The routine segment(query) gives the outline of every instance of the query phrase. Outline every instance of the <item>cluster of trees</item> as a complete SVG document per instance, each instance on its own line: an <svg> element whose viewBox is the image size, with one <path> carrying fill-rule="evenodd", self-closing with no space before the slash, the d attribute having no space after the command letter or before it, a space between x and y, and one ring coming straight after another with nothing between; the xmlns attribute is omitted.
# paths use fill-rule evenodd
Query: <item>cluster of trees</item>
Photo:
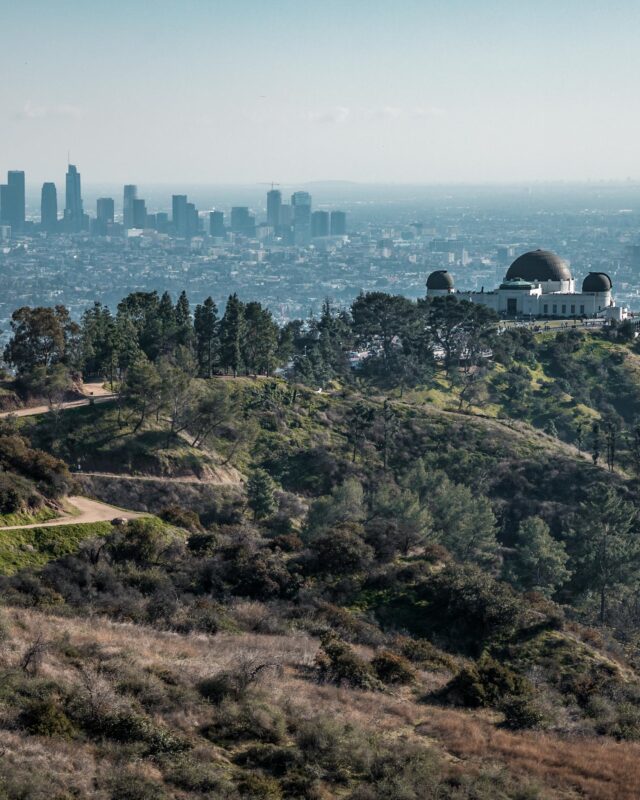
<svg viewBox="0 0 640 800"><path fill-rule="evenodd" d="M120 302L115 314L98 302L85 312L79 325L71 321L66 308L19 308L11 319L12 337L4 352L4 360L15 370L24 387L34 393L48 383L59 388L65 375L70 381L75 375L102 376L114 385L123 381L134 364L139 371L142 364L157 364L163 360L179 361L199 377L208 378L218 374L270 374L278 367L289 366L298 381L322 387L335 378L347 379L351 374L349 355L354 349L364 354L365 374L397 387L426 379L432 372L436 358L440 359L450 380L471 375L493 339L495 316L488 309L449 297L415 301L378 292L359 295L349 311L336 311L327 300L319 317L293 321L280 328L260 302L242 302L235 294L229 297L221 317L211 296L192 310L185 292L174 303L167 292L160 296L155 292L134 292Z"/></svg>

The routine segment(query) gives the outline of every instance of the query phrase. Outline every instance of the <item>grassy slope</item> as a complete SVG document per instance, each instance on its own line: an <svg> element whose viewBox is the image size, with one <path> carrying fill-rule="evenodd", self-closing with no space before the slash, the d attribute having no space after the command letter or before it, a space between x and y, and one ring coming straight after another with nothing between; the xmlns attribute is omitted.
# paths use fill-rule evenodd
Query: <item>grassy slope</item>
<svg viewBox="0 0 640 800"><path fill-rule="evenodd" d="M59 515L52 509L47 507L43 507L33 512L18 512L7 514L0 514L0 532L3 527L7 527L30 524L47 521L53 519Z"/></svg>
<svg viewBox="0 0 640 800"><path fill-rule="evenodd" d="M0 732L3 755L0 771L35 782L33 767L36 762L51 795L34 792L28 797L96 796L95 787L107 784L115 767L132 781L138 777L157 789L141 796L159 796L162 787L173 797L193 796L179 792L174 780L184 780L185 765L201 764L201 772L222 780L238 780L249 772L265 775L260 769L241 767L243 754L252 748L267 753L269 745L251 732L236 740L210 742L202 731L232 709L219 710L203 701L194 688L199 681L247 660L277 665L280 669L265 673L264 681L248 694L255 709L265 703L297 724L319 717L353 725L369 740L410 743L432 752L443 775L486 775L488 789L500 780L522 788L508 797L575 800L633 800L638 794L640 744L586 739L567 740L550 733L514 733L498 728L490 712L463 712L425 704L419 699L425 691L439 687L446 678L437 673L420 672L418 686L375 693L317 685L309 674L319 643L311 637L246 634L179 636L130 625L54 617L42 612L12 608L7 612L10 644L3 657L8 681L2 693L6 716L11 719L10 687L20 655L39 636L48 643L39 683L75 687L80 701L86 693L86 677L91 676L94 689L114 707L130 704L149 710L156 725L169 727L192 745L185 756L150 759L129 758L119 745L96 746L75 733L70 741L61 736L35 737L4 728ZM328 799L347 796L348 781L333 782L325 778L320 781L322 793L312 795ZM291 747L294 733L286 732L280 746ZM488 798L498 796L490 792L463 796ZM278 793L252 796L281 797Z"/></svg>
<svg viewBox="0 0 640 800"><path fill-rule="evenodd" d="M111 530L111 522L99 522L97 523L74 524L0 532L0 573L12 574L23 568L39 566L74 551L84 539L104 535Z"/></svg>

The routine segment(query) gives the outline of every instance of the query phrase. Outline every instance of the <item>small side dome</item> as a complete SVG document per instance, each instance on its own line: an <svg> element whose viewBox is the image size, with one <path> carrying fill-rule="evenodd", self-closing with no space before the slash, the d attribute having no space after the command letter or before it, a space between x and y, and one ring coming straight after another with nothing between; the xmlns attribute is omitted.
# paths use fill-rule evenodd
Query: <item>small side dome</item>
<svg viewBox="0 0 640 800"><path fill-rule="evenodd" d="M453 278L447 270L438 270L431 273L428 277L426 283L427 289L434 290L441 290L450 291L454 289L454 283Z"/></svg>
<svg viewBox="0 0 640 800"><path fill-rule="evenodd" d="M612 287L612 281L608 274L601 272L590 272L585 278L582 285L582 292L589 293L605 293L611 291Z"/></svg>

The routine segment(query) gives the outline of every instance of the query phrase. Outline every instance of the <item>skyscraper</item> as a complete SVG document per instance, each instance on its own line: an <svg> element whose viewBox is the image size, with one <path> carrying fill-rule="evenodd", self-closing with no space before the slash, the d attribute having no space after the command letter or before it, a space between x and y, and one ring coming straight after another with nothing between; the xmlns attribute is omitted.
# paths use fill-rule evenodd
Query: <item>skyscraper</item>
<svg viewBox="0 0 640 800"><path fill-rule="evenodd" d="M106 226L114 223L114 211L115 211L113 198L104 197L97 200L97 219Z"/></svg>
<svg viewBox="0 0 640 800"><path fill-rule="evenodd" d="M232 207L231 212L231 232L241 234L251 237L255 236L255 217L249 213L248 207Z"/></svg>
<svg viewBox="0 0 640 800"><path fill-rule="evenodd" d="M84 217L81 192L81 177L75 165L69 164L66 176L66 199L64 215L65 228L67 232L78 232L82 230L84 225Z"/></svg>
<svg viewBox="0 0 640 800"><path fill-rule="evenodd" d="M187 224L187 236L189 237L198 235L199 230L199 217L197 209L194 203L189 202L186 204Z"/></svg>
<svg viewBox="0 0 640 800"><path fill-rule="evenodd" d="M167 212L159 212L155 214L156 220L156 230L160 233L167 234L169 227L169 218Z"/></svg>
<svg viewBox="0 0 640 800"><path fill-rule="evenodd" d="M7 184L2 184L0 187L0 224L9 226L9 222L7 216L9 213L9 208L10 204L9 199L9 188Z"/></svg>
<svg viewBox="0 0 640 800"><path fill-rule="evenodd" d="M331 211L330 232L332 236L342 236L346 235L346 213L341 211Z"/></svg>
<svg viewBox="0 0 640 800"><path fill-rule="evenodd" d="M103 236L107 234L109 226L113 225L114 221L114 202L113 198L103 198L97 199L96 210L96 218L92 225L92 230L94 235Z"/></svg>
<svg viewBox="0 0 640 800"><path fill-rule="evenodd" d="M14 170L7 173L7 184L3 185L0 194L0 221L10 225L13 233L20 231L24 228L25 218L25 175L24 171L18 171Z"/></svg>
<svg viewBox="0 0 640 800"><path fill-rule="evenodd" d="M282 195L280 191L272 189L267 194L267 224L275 230L280 224L280 210L282 203Z"/></svg>
<svg viewBox="0 0 640 800"><path fill-rule="evenodd" d="M147 214L146 203L144 199L137 198L133 200L133 223L131 227L142 229L146 228L147 224Z"/></svg>
<svg viewBox="0 0 640 800"><path fill-rule="evenodd" d="M175 235L182 238L186 238L187 234L187 195L172 195L172 223Z"/></svg>
<svg viewBox="0 0 640 800"><path fill-rule="evenodd" d="M291 200L291 204L293 212L294 243L298 245L305 245L309 243L311 234L311 197L309 193L302 191L292 193Z"/></svg>
<svg viewBox="0 0 640 800"><path fill-rule="evenodd" d="M329 213L326 211L314 211L311 216L311 233L312 237L324 237L329 235Z"/></svg>
<svg viewBox="0 0 640 800"><path fill-rule="evenodd" d="M137 197L137 187L134 185L124 185L123 204L123 223L125 230L134 227L134 203Z"/></svg>
<svg viewBox="0 0 640 800"><path fill-rule="evenodd" d="M292 214L292 206L289 204L282 204L279 211L279 223L282 228L286 228L291 226L293 217Z"/></svg>
<svg viewBox="0 0 640 800"><path fill-rule="evenodd" d="M58 223L57 196L57 192L55 184L51 182L46 182L42 184L41 197L41 230L45 232L52 233L56 231Z"/></svg>
<svg viewBox="0 0 640 800"><path fill-rule="evenodd" d="M224 222L224 213L221 211L214 211L209 213L209 232L211 237L225 238L226 232Z"/></svg>

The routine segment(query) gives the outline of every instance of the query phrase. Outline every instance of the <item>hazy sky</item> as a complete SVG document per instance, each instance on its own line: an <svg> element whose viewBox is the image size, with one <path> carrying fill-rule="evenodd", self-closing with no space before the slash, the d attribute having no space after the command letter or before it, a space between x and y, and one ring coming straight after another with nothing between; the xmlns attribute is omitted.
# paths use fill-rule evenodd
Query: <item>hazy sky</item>
<svg viewBox="0 0 640 800"><path fill-rule="evenodd" d="M0 169L25 168L29 184L52 178L60 184L69 150L85 181L207 183L341 179L382 182L473 182L561 179L640 178L640 2L634 0L257 0L43 1L5 2L0 17Z"/></svg>

